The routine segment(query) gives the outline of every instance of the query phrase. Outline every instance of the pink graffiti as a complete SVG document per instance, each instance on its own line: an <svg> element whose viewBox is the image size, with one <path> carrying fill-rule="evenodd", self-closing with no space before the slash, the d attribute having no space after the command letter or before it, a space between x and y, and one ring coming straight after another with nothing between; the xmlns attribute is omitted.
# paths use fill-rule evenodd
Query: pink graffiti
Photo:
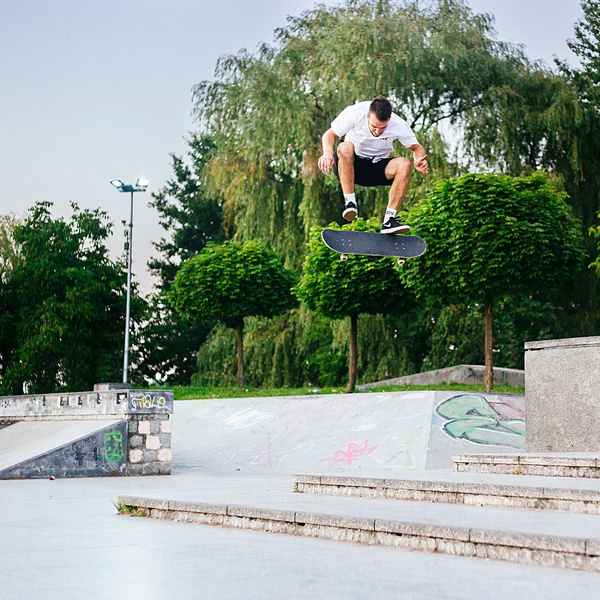
<svg viewBox="0 0 600 600"><path fill-rule="evenodd" d="M334 457L325 459L320 462L327 461L331 461L330 469L334 464L343 463L350 465L361 457L369 454L375 450L377 446L368 447L368 440L366 440L360 444L349 443L347 451L336 451Z"/></svg>

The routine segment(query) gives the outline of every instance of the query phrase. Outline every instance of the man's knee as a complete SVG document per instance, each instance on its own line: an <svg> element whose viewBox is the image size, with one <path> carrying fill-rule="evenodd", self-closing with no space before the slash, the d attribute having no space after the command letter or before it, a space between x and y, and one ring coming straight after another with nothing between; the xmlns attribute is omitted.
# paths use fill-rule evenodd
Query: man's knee
<svg viewBox="0 0 600 600"><path fill-rule="evenodd" d="M396 177L410 177L412 167L411 163L409 159L404 157L396 157L389 162L386 168L386 177L389 179L393 179Z"/></svg>
<svg viewBox="0 0 600 600"><path fill-rule="evenodd" d="M338 158L345 159L354 159L354 144L351 142L343 142L338 145L337 152Z"/></svg>

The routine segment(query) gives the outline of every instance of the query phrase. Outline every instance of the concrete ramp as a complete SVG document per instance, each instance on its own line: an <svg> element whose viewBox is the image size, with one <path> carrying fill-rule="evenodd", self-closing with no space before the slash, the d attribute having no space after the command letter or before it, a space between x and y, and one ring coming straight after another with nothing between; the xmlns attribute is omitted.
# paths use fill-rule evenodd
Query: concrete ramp
<svg viewBox="0 0 600 600"><path fill-rule="evenodd" d="M208 471L246 470L268 472L337 474L351 472L355 474L385 476L412 469L451 469L453 454L516 452L525 448L525 398L521 395L426 391L346 394L292 397L248 398L181 401L175 403L173 418L173 466L177 469L200 469Z"/></svg>
<svg viewBox="0 0 600 600"><path fill-rule="evenodd" d="M0 479L63 477L87 477L125 474L127 438L127 421L119 420L52 420L48 421L21 421L0 429Z"/></svg>

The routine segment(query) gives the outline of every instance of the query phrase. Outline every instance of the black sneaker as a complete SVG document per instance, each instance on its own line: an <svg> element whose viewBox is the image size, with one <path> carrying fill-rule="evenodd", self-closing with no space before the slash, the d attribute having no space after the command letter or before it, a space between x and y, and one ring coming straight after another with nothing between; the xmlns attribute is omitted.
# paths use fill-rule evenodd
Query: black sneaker
<svg viewBox="0 0 600 600"><path fill-rule="evenodd" d="M391 217L386 220L381 229L381 233L386 234L402 234L406 233L411 230L409 225L399 223L394 217Z"/></svg>
<svg viewBox="0 0 600 600"><path fill-rule="evenodd" d="M346 220L350 222L356 219L358 215L357 206L355 202L351 201L346 203L345 208L341 216Z"/></svg>

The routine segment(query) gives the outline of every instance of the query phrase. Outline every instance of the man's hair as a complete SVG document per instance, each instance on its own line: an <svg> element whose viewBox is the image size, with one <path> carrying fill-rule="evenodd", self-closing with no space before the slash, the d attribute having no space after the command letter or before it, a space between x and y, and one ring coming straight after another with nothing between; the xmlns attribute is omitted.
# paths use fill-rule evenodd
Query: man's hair
<svg viewBox="0 0 600 600"><path fill-rule="evenodd" d="M374 112L378 120L386 122L391 118L392 112L392 108L391 104L387 98L382 95L379 95L371 101L369 109L369 113Z"/></svg>

